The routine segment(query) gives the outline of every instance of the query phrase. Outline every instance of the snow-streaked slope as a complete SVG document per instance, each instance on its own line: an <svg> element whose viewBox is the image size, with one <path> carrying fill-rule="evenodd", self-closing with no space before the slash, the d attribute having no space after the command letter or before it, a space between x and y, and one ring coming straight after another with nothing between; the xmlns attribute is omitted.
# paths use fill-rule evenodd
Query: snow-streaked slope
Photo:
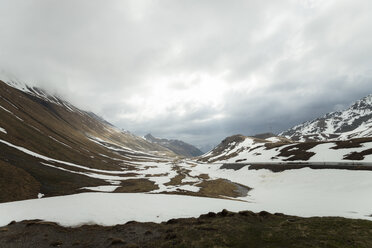
<svg viewBox="0 0 372 248"><path fill-rule="evenodd" d="M205 154L200 157L199 161L208 162L212 162L226 160L237 157L239 154L246 153L251 153L256 155L255 150L264 147L266 143L275 144L273 143L287 144L291 142L284 138L275 137L271 137L267 139L260 139L253 137L249 137L241 135L235 135L226 138L216 147L209 152ZM265 156L270 156L267 152Z"/></svg>
<svg viewBox="0 0 372 248"><path fill-rule="evenodd" d="M204 155L198 160L204 162L239 162L239 160L248 160L249 162L268 161L273 160L272 158L276 156L278 152L274 150L266 150L266 143L275 143L279 140L273 138L269 138L269 140L259 139L240 135L236 135L227 138L221 142L218 146L208 153ZM262 153L263 149L266 152Z"/></svg>
<svg viewBox="0 0 372 248"><path fill-rule="evenodd" d="M84 187L92 188L109 184L119 183L125 179L126 170L134 170L137 165L136 162L169 160L176 155L168 149L147 141L128 132L123 132L98 116L92 113L78 109L60 98L17 81L4 80L7 82L0 81L0 181L12 183L3 184L0 193L0 202L37 198L38 193L43 193L44 197L76 193L80 193Z"/></svg>
<svg viewBox="0 0 372 248"><path fill-rule="evenodd" d="M83 113L78 109L68 102L63 100L61 97L54 95L48 93L42 89L37 87L31 86L21 81L14 76L4 73L0 73L0 80L4 82L11 87L19 90L23 92L36 97L44 100L45 101L56 104L65 108L69 111L74 112L78 112Z"/></svg>
<svg viewBox="0 0 372 248"><path fill-rule="evenodd" d="M144 140L141 138L134 135L129 132L122 131L94 113L82 110L55 94L51 94L43 89L37 87L31 86L26 83L19 80L16 77L0 71L0 81L4 82L7 85L24 93L28 96L32 96L31 99L46 107L59 117L67 115L59 113L61 109L70 113L72 115L67 118L72 118L76 119L81 118L81 126L85 125L97 132L93 134L97 136L97 133L108 141L122 145L125 145L129 148L143 151L152 152L159 154L172 155L171 151L165 148ZM20 106L23 111L25 108L11 102L14 100L7 97L0 96L3 100L18 112ZM19 117L13 112L0 105L3 110L8 112L21 121L25 121ZM87 134L92 133L91 130L82 130ZM7 92L3 92L4 96L8 94ZM70 120L64 120L68 122Z"/></svg>
<svg viewBox="0 0 372 248"><path fill-rule="evenodd" d="M202 156L199 161L203 162L234 163L263 163L267 162L272 163L299 162L325 162L329 163L348 162L352 163L359 162L368 162L372 163L372 139L368 140L351 140L351 145L340 142L330 142L324 143L320 142L306 143L290 143L271 138L266 140L256 139L251 137L239 136L233 136L226 139L212 151Z"/></svg>
<svg viewBox="0 0 372 248"><path fill-rule="evenodd" d="M371 94L356 102L350 107L344 111L332 112L314 120L305 122L279 134L281 136L297 141L302 141L302 142L310 140L320 141L331 140L345 140L353 138L370 137L372 136L372 94Z"/></svg>

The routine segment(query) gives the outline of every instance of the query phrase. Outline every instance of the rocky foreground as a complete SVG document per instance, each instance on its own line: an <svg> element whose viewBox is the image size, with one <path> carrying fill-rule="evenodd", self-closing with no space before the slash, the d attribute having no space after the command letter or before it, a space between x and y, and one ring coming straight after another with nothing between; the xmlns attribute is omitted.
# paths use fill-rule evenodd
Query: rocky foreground
<svg viewBox="0 0 372 248"><path fill-rule="evenodd" d="M0 247L102 247L226 247L364 247L372 247L372 222L365 220L354 220L337 217L322 217L303 218L278 214L271 214L267 212L254 213L249 211L234 213L225 210L221 212L202 215L198 218L178 219L172 219L161 224L149 223L128 222L127 224L108 227L93 225L87 225L74 228L62 227L54 223L40 221L36 220L32 221L13 222L7 226L0 228Z"/></svg>

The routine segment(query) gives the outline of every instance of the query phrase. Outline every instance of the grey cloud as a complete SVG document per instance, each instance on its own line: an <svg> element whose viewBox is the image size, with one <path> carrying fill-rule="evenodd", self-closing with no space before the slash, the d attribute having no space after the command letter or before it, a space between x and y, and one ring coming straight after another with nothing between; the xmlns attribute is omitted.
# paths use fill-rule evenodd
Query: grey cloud
<svg viewBox="0 0 372 248"><path fill-rule="evenodd" d="M93 110L118 126L140 134L151 132L159 136L184 139L192 143L203 145L211 143L216 144L226 136L238 133L249 135L260 132L270 131L279 132L293 125L347 105L361 97L372 92L372 53L370 29L372 3L366 0L346 1L297 1L293 0L277 1L224 1L168 0L158 1L136 0L127 1L79 0L1 0L0 8L0 68L11 72L21 79L57 93L84 109ZM174 103L167 103L166 111L154 117L137 120L129 118L126 114L141 114L143 106L125 101L135 94L147 100L160 85L159 78L194 74L217 75L228 72L222 79L229 86L218 100L220 107L192 102L188 99L180 99ZM166 83L166 94L189 91L202 83L198 77L192 81L177 77ZM182 116L178 113L180 109L187 110ZM216 90L211 82L211 91ZM159 98L158 102L165 102Z"/></svg>

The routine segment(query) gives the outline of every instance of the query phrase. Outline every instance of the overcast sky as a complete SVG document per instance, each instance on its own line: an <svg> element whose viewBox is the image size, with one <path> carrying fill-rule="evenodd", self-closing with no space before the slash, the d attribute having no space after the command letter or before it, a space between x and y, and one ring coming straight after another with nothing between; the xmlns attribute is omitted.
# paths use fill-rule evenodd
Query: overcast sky
<svg viewBox="0 0 372 248"><path fill-rule="evenodd" d="M92 110L119 127L140 135L150 132L157 137L178 138L197 145L217 144L226 136L240 133L246 135L269 131L280 132L294 125L334 110L345 108L352 102L372 92L372 0L259 0L255 1L243 0L148 0L0 0L0 69L13 74L30 84L37 85L62 96L83 109Z"/></svg>

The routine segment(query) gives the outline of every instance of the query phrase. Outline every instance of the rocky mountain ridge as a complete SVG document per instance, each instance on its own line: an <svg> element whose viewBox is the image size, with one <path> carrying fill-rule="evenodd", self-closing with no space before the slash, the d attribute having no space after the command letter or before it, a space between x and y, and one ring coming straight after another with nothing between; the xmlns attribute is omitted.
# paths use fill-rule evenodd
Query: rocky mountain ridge
<svg viewBox="0 0 372 248"><path fill-rule="evenodd" d="M349 108L342 111L339 111L328 113L321 117L314 120L308 121L291 128L290 129L279 134L279 135L295 141L305 142L306 141L316 141L339 140L346 140L354 138L372 137L372 94L371 94L353 103Z"/></svg>
<svg viewBox="0 0 372 248"><path fill-rule="evenodd" d="M151 135L152 134L148 134L143 137L148 141L159 145L160 145L167 148L177 154L183 156L190 157L194 157L199 156L203 154L203 152L199 150L199 149L192 145L187 143L180 140L171 139L157 138Z"/></svg>

